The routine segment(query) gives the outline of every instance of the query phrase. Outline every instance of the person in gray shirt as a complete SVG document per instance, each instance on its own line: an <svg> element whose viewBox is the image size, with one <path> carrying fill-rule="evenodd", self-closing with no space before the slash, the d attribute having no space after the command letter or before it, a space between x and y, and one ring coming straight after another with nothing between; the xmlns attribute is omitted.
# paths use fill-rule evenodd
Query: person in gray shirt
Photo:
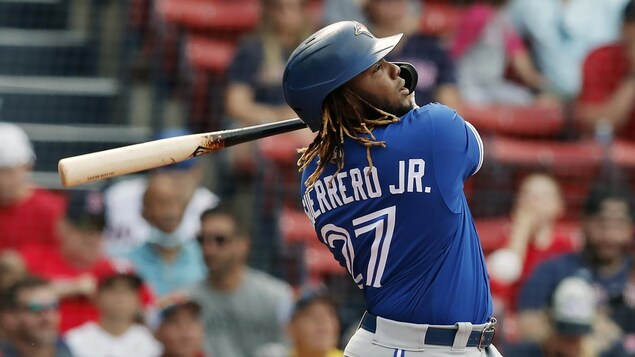
<svg viewBox="0 0 635 357"><path fill-rule="evenodd" d="M293 304L293 292L289 284L265 273L249 267L247 261L250 245L249 237L243 231L236 217L220 205L201 214L201 230L198 238L208 273L207 279L195 286L191 292L192 299L201 305L206 338L204 345L205 352L212 356L235 357L251 357L258 347L271 342L285 342L284 327L288 322Z"/></svg>

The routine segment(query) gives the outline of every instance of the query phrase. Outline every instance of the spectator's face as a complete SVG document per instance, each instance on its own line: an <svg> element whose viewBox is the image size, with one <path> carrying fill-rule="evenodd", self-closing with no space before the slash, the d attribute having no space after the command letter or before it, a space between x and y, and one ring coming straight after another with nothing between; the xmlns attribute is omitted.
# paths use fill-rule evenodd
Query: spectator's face
<svg viewBox="0 0 635 357"><path fill-rule="evenodd" d="M551 350L549 356L564 357L578 357L583 355L582 351L583 349L583 336L571 336L557 335L551 342Z"/></svg>
<svg viewBox="0 0 635 357"><path fill-rule="evenodd" d="M389 26L393 26L397 23L402 22L407 15L408 11L408 0L368 0L366 7L367 15L372 23L378 26L388 25Z"/></svg>
<svg viewBox="0 0 635 357"><path fill-rule="evenodd" d="M204 259L210 273L221 275L230 271L234 268L244 264L248 253L249 244L246 239L238 237L235 222L232 218L225 215L212 215L205 218L201 223L200 243Z"/></svg>
<svg viewBox="0 0 635 357"><path fill-rule="evenodd" d="M179 307L168 316L156 332L156 338L163 344L165 355L184 357L194 357L201 349L204 336L204 328L198 315L193 311L186 307Z"/></svg>
<svg viewBox="0 0 635 357"><path fill-rule="evenodd" d="M178 188L178 181L171 176L165 175L154 176L149 183L144 199L144 210L143 215L145 219L165 233L170 233L176 230L181 222L187 203L183 191Z"/></svg>
<svg viewBox="0 0 635 357"><path fill-rule="evenodd" d="M276 32L284 34L295 34L302 27L305 20L304 15L304 0L266 0L264 3L264 15L270 20L271 24Z"/></svg>
<svg viewBox="0 0 635 357"><path fill-rule="evenodd" d="M404 87L405 81L399 75L400 70L398 66L382 59L360 74L349 81L346 86L361 97L378 108L397 116L401 116L405 114L410 110L414 108L414 103L412 97Z"/></svg>
<svg viewBox="0 0 635 357"><path fill-rule="evenodd" d="M102 255L103 235L101 231L93 229L81 229L74 226L69 222L63 220L60 224L61 228L60 233L63 250L69 259L73 259L77 263L81 265L89 265L95 263Z"/></svg>
<svg viewBox="0 0 635 357"><path fill-rule="evenodd" d="M29 342L42 345L55 343L58 336L59 314L57 307L58 300L55 293L51 287L43 286L24 290L18 294L18 306L16 312L16 335L22 339Z"/></svg>
<svg viewBox="0 0 635 357"><path fill-rule="evenodd" d="M547 223L554 222L563 213L563 204L559 189L556 182L549 178L544 176L533 176L527 179L520 188L517 203L517 208L523 210L529 210L539 216L542 223Z"/></svg>
<svg viewBox="0 0 635 357"><path fill-rule="evenodd" d="M122 278L118 278L108 286L103 287L98 291L97 300L97 305L103 317L107 317L121 321L134 321L141 309L140 294L136 287L132 286L130 282Z"/></svg>
<svg viewBox="0 0 635 357"><path fill-rule="evenodd" d="M322 301L317 301L312 303L294 316L290 324L289 333L295 347L298 352L308 353L310 352L315 353L319 352L323 353L337 347L339 332L339 322L332 306L326 302Z"/></svg>
<svg viewBox="0 0 635 357"><path fill-rule="evenodd" d="M611 199L607 199L602 203L600 212L586 219L583 226L587 245L599 263L610 263L621 257L625 252L627 247L631 244L632 238L633 226L632 221L629 215L628 206L625 202Z"/></svg>
<svg viewBox="0 0 635 357"><path fill-rule="evenodd" d="M20 198L28 184L29 180L28 177L30 170L30 165L22 165L15 167L0 167L0 206L7 206L13 203Z"/></svg>

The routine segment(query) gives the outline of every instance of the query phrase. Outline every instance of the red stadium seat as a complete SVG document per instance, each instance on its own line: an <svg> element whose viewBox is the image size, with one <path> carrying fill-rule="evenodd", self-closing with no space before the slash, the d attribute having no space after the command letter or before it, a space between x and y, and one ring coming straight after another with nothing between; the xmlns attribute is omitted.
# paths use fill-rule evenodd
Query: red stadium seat
<svg viewBox="0 0 635 357"><path fill-rule="evenodd" d="M498 163L542 167L550 167L554 169L561 167L569 170L579 168L589 168L598 167L601 163L603 159L603 152L601 147L597 142L593 141L562 142L545 140L527 140L498 136L489 138L485 143L485 150L486 154Z"/></svg>
<svg viewBox="0 0 635 357"><path fill-rule="evenodd" d="M419 29L422 33L437 36L446 36L454 33L465 11L463 7L452 5L426 2L423 6L423 10L419 25Z"/></svg>
<svg viewBox="0 0 635 357"><path fill-rule="evenodd" d="M564 129L565 121L563 113L563 109L560 105L546 106L522 106L500 105L466 105L463 109L463 116L477 128L480 132L491 131L496 133L523 136L552 136L558 134Z"/></svg>
<svg viewBox="0 0 635 357"><path fill-rule="evenodd" d="M260 8L259 1L232 1L184 0L160 0L157 7L159 13L165 20L188 28L195 29L242 31L247 31L253 29L256 25L259 19L260 13Z"/></svg>
<svg viewBox="0 0 635 357"><path fill-rule="evenodd" d="M188 62L197 70L213 72L225 72L233 58L235 50L235 44L232 42L212 39L207 37L193 35L188 37L185 51Z"/></svg>

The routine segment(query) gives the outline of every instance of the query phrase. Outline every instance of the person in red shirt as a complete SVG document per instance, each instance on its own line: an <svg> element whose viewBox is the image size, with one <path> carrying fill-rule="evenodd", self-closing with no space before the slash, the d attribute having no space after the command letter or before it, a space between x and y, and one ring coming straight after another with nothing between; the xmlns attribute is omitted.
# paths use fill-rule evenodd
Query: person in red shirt
<svg viewBox="0 0 635 357"><path fill-rule="evenodd" d="M75 190L68 195L68 206L65 216L58 225L59 246L54 248L41 244L32 244L24 247L21 253L29 273L50 280L61 299L60 304L61 321L60 328L62 333L85 322L98 320L98 310L91 300L96 292L97 282L102 278L122 269L117 263L108 259L103 255L103 231L105 224L103 197L101 191Z"/></svg>
<svg viewBox="0 0 635 357"><path fill-rule="evenodd" d="M55 235L57 223L64 212L65 202L61 196L34 185L29 178L35 159L35 155L28 137L19 126L8 123L0 123L0 251L9 249L18 250L25 244L35 243L53 246L58 241Z"/></svg>
<svg viewBox="0 0 635 357"><path fill-rule="evenodd" d="M578 244L574 236L565 234L559 231L557 225L564 212L565 207L558 182L551 176L540 173L533 173L524 178L517 193L515 205L511 215L510 227L503 247L491 253L488 257L488 267L491 277L490 281L492 294L506 314L514 314L516 310L516 302L519 289L531 274L536 266L543 261L577 249Z"/></svg>
<svg viewBox="0 0 635 357"><path fill-rule="evenodd" d="M576 116L582 130L587 133L592 133L599 129L611 129L618 138L635 141L635 1L631 0L627 5L623 13L623 24L621 41L600 47L592 51L585 60L583 68L583 81L582 88L577 100Z"/></svg>

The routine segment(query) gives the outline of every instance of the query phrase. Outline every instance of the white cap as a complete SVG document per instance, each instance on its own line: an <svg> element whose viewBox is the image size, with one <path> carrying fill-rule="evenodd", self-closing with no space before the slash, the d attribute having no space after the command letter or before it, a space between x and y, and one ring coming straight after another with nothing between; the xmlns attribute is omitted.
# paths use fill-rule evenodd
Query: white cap
<svg viewBox="0 0 635 357"><path fill-rule="evenodd" d="M596 314L596 305L597 299L595 290L591 284L585 280L579 277L568 277L561 281L554 292L552 310L552 317L555 323L557 329L561 334L572 335L582 335L591 331L591 327Z"/></svg>
<svg viewBox="0 0 635 357"><path fill-rule="evenodd" d="M18 126L14 124L4 122L0 122L0 168L14 167L33 162L35 159L35 155L30 140L24 131Z"/></svg>

